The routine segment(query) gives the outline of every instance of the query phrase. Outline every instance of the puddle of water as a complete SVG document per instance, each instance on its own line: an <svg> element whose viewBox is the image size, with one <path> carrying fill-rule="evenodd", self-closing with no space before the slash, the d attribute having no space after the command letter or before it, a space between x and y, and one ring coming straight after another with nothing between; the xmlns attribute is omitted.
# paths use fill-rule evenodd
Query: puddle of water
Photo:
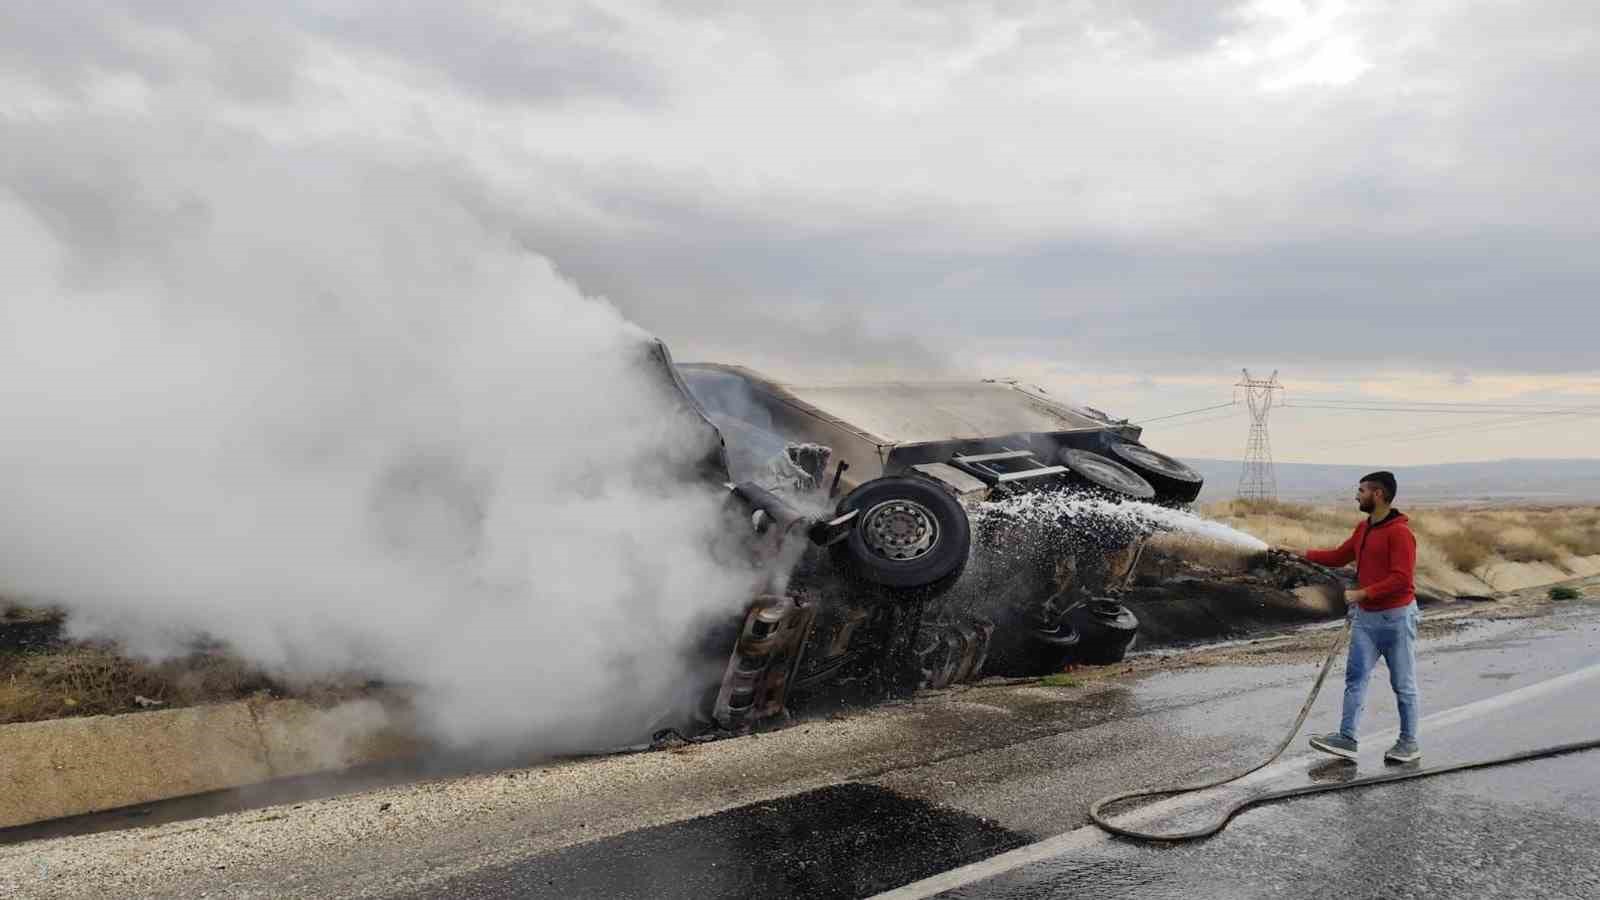
<svg viewBox="0 0 1600 900"><path fill-rule="evenodd" d="M847 783L583 844L476 873L430 889L426 896L602 897L623 898L863 897L1029 843L1029 838L972 815L909 798L875 785Z"/></svg>

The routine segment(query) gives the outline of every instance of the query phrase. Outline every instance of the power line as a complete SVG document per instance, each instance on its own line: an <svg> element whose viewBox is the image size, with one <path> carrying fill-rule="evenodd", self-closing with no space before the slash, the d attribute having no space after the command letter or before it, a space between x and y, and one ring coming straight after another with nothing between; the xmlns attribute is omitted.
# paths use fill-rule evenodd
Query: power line
<svg viewBox="0 0 1600 900"><path fill-rule="evenodd" d="M1482 415L1495 415L1509 413L1512 409L1488 407L1481 408L1473 407L1450 408L1436 407L1373 406L1328 405L1301 403L1284 403L1281 408L1332 410L1337 411L1352 411L1419 414ZM1522 411L1531 414L1558 414L1571 412L1575 413L1594 411L1600 412L1600 406L1593 407L1556 407L1552 408L1524 407Z"/></svg>
<svg viewBox="0 0 1600 900"><path fill-rule="evenodd" d="M1338 411L1420 414L1497 415L1513 412L1536 414L1600 411L1600 405L1576 406L1556 406L1541 404L1456 401L1433 401L1405 400L1401 401L1332 399L1314 398L1316 402L1284 403L1277 404L1278 408L1307 409ZM1134 420L1133 424L1141 425L1190 416L1236 406L1240 403L1237 398L1230 402L1147 418ZM1223 417L1209 417L1194 422L1216 421Z"/></svg>
<svg viewBox="0 0 1600 900"><path fill-rule="evenodd" d="M1513 417L1483 422L1427 429L1415 433L1416 436L1433 436L1468 431L1479 432L1489 430L1496 430L1516 426L1524 426L1537 419L1554 418L1558 417L1566 419L1600 415L1600 413L1567 413L1566 412Z"/></svg>
<svg viewBox="0 0 1600 900"><path fill-rule="evenodd" d="M1314 449L1340 448L1373 441L1422 440L1464 432L1490 431L1519 426L1535 426L1549 419L1553 425L1600 415L1600 405L1561 406L1548 404L1457 401L1386 400L1312 398L1314 402L1280 402L1273 396L1284 388L1276 382L1276 372L1270 379L1252 379L1246 370L1245 379L1235 386L1246 390L1247 402L1253 387L1268 394L1257 399L1261 421L1257 423L1258 408L1251 406L1252 424L1240 486L1240 496L1254 496L1259 491L1275 496L1275 481L1269 439L1266 433L1265 414L1273 408L1426 415L1441 414L1472 416L1474 420L1399 432L1384 431L1316 445ZM1236 418L1240 404L1237 395L1233 401L1134 421L1138 425L1167 421L1163 431ZM1189 418L1222 409L1231 411L1222 415Z"/></svg>
<svg viewBox="0 0 1600 900"><path fill-rule="evenodd" d="M1525 426L1538 420L1558 418L1568 421L1574 418L1586 418L1600 416L1600 411L1588 412L1550 412L1495 418L1480 421L1401 432L1376 432L1351 439L1322 444L1316 449L1326 449L1347 446L1377 439L1393 441L1404 438L1427 438L1467 431L1479 432L1517 426Z"/></svg>
<svg viewBox="0 0 1600 900"><path fill-rule="evenodd" d="M1515 416L1488 419L1456 425L1397 432L1373 432L1353 438L1318 444L1318 449L1338 448L1362 443L1376 439L1395 440L1446 433L1458 430L1479 430L1497 423L1518 423L1531 417L1525 416Z"/></svg>
<svg viewBox="0 0 1600 900"><path fill-rule="evenodd" d="M1135 421L1133 424L1143 425L1152 422L1182 417L1238 405L1237 399L1236 399L1227 403L1219 404L1167 415L1144 419Z"/></svg>
<svg viewBox="0 0 1600 900"><path fill-rule="evenodd" d="M1163 433L1172 430L1210 422L1236 419L1239 414L1238 410L1217 416L1208 416L1197 419L1191 419L1167 425L1162 428Z"/></svg>
<svg viewBox="0 0 1600 900"><path fill-rule="evenodd" d="M1492 408L1512 411L1521 410L1556 410L1563 411L1600 409L1600 404L1554 404L1529 401L1508 402L1504 401L1439 401L1404 399L1387 400L1374 398L1362 398L1348 399L1340 398L1308 397L1307 402L1321 404L1356 405L1367 406L1410 406Z"/></svg>

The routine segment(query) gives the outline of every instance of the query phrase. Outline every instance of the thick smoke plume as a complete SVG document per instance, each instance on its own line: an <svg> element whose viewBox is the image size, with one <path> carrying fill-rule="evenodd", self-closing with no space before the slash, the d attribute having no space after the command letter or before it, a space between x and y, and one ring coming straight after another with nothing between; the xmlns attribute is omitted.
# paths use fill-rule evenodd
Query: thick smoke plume
<svg viewBox="0 0 1600 900"><path fill-rule="evenodd" d="M134 654L179 654L202 634L285 678L351 672L415 686L421 718L435 736L462 743L519 741L555 751L631 739L685 683L681 649L706 613L735 611L752 590L749 573L718 566L705 549L719 522L715 495L672 473L705 450L700 433L683 429L643 362L647 336L473 211L471 177L444 152L394 152L381 142L293 140L234 121L205 101L146 99L134 109L92 100L4 108L0 167L0 402L0 596L64 605L74 635L117 638Z"/></svg>

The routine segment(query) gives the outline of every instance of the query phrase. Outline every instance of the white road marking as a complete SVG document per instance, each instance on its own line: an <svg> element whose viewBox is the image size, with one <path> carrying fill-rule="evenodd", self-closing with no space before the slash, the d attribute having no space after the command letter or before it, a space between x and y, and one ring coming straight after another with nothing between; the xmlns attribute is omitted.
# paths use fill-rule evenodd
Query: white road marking
<svg viewBox="0 0 1600 900"><path fill-rule="evenodd" d="M1111 836L1096 826L1090 825L877 895L875 900L919 900L985 880L1025 866L1071 852L1111 843ZM1556 692L1600 675L1600 662L1569 673L1423 717L1419 724L1428 726L1430 731L1491 714L1505 708ZM1143 825L1209 802L1211 791L1188 794L1152 804L1129 815L1124 821L1129 825ZM1269 780L1304 764L1307 759L1322 756L1314 752L1306 752L1280 761L1229 786L1246 786ZM1398 727L1361 736L1363 742L1383 743L1398 736Z"/></svg>

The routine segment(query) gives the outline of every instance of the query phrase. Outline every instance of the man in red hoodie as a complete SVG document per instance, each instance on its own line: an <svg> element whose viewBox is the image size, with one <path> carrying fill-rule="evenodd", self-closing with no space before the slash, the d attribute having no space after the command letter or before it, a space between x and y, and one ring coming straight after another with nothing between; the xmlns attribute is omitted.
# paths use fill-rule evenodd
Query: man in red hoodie
<svg viewBox="0 0 1600 900"><path fill-rule="evenodd" d="M1358 588L1345 593L1352 620L1341 725L1338 733L1312 736L1310 743L1313 748L1352 760L1358 755L1357 730L1370 674L1380 656L1386 662L1398 707L1401 728L1397 742L1384 754L1387 762L1408 763L1421 758L1417 729L1419 715L1414 653L1419 615L1414 590L1416 543L1406 516L1391 507L1398 488L1394 474L1382 470L1363 477L1358 487L1357 499L1360 510L1368 514L1347 541L1337 549L1300 551L1278 548L1319 564L1336 568L1356 562Z"/></svg>

